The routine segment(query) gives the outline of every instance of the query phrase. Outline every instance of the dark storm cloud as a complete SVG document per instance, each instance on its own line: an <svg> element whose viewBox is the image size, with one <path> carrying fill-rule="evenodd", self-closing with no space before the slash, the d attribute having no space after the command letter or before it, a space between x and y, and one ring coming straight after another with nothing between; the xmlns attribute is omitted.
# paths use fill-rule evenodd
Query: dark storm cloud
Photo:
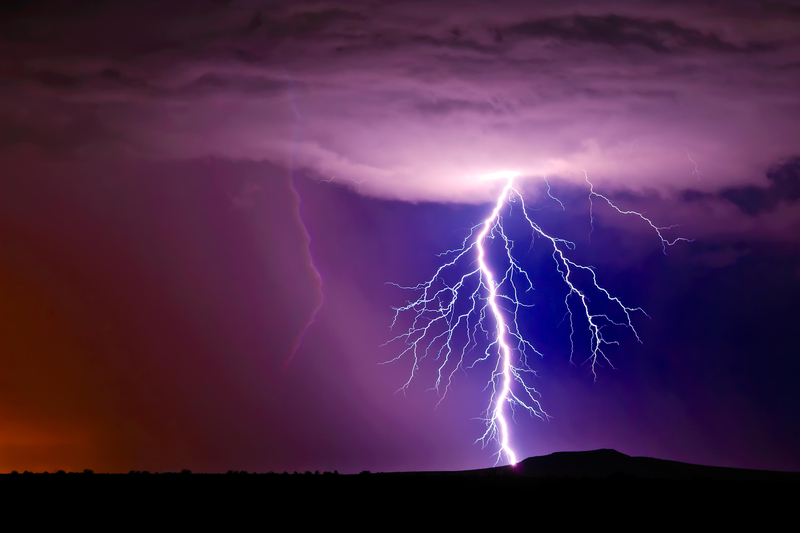
<svg viewBox="0 0 800 533"><path fill-rule="evenodd" d="M766 176L770 183L766 187L752 186L726 188L719 193L720 197L733 203L745 213L751 216L756 216L762 213L773 211L782 203L792 204L800 200L800 157L796 157L770 170Z"/></svg>
<svg viewBox="0 0 800 533"><path fill-rule="evenodd" d="M454 99L442 99L431 102L424 102L418 103L416 107L421 113L435 115L448 115L454 113L470 112L482 114L487 113L493 114L502 113L502 109L490 102L476 102Z"/></svg>
<svg viewBox="0 0 800 533"><path fill-rule="evenodd" d="M79 74L70 74L56 70L41 70L26 72L18 72L14 77L16 82L22 84L31 84L46 89L52 89L55 93L61 90L62 94L84 90L90 91L94 90L111 91L121 88L128 88L138 90L147 89L146 81L130 78L118 69L110 67L91 72L87 72Z"/></svg>
<svg viewBox="0 0 800 533"><path fill-rule="evenodd" d="M262 17L261 12L257 12L251 20L247 29L251 31L260 30L272 37L301 37L320 32L326 29L334 22L340 20L348 20L363 21L364 17L356 12L343 9L329 9L325 10L292 14L284 18L272 18Z"/></svg>
<svg viewBox="0 0 800 533"><path fill-rule="evenodd" d="M209 155L293 163L324 177L338 176L346 183L359 183L363 194L409 200L477 201L487 198L495 186L481 177L508 169L538 179L543 174L583 182L583 172L615 189L697 190L707 194L753 185L774 161L800 153L800 106L796 97L798 50L796 4L662 2L469 2L457 9L449 2L164 2L31 3L0 22L0 33L8 51L0 67L3 89L0 113L6 142L51 149L59 144L91 152L117 149L149 157L201 157ZM68 124L79 124L85 115L93 125L77 135Z"/></svg>
<svg viewBox="0 0 800 533"><path fill-rule="evenodd" d="M659 53L667 53L685 49L702 49L721 52L746 52L767 50L775 45L755 42L740 46L725 41L712 32L704 32L688 27L683 26L671 20L653 20L632 18L615 15L597 16L593 17L576 15L571 17L530 21L509 27L503 31L509 34L529 38L554 38L564 42L574 42L592 44L600 44L618 47L631 45L644 47Z"/></svg>
<svg viewBox="0 0 800 533"><path fill-rule="evenodd" d="M715 194L708 192L691 189L685 189L680 192L679 197L681 201L688 203L712 200L716 198Z"/></svg>
<svg viewBox="0 0 800 533"><path fill-rule="evenodd" d="M14 114L8 113L0 125L0 148L34 145L57 157L74 153L81 153L89 147L102 147L106 151L118 152L131 144L131 140L124 132L116 130L113 125L108 122L103 114L91 106L81 106L68 113L62 113L56 116L45 117L49 113L57 113L61 111L48 106L37 110L42 118L34 124L29 121L29 115L23 111Z"/></svg>
<svg viewBox="0 0 800 533"><path fill-rule="evenodd" d="M275 95L285 90L286 82L282 80L278 80L257 76L225 76L207 72L176 91L176 95L195 96L210 96L221 93L246 96L269 95Z"/></svg>
<svg viewBox="0 0 800 533"><path fill-rule="evenodd" d="M69 88L77 86L80 82L79 78L55 71L46 70L44 71L35 72L30 75L30 79L37 81L43 85L54 89Z"/></svg>

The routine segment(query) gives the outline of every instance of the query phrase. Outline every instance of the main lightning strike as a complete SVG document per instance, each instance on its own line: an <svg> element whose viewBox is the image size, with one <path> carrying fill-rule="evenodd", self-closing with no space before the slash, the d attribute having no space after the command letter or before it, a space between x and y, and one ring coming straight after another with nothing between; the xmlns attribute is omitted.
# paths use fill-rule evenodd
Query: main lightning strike
<svg viewBox="0 0 800 533"><path fill-rule="evenodd" d="M537 235L550 244L555 268L565 286L564 304L570 328L570 363L574 353L575 313L581 313L586 320L590 336L589 356L584 363L589 365L592 376L596 380L596 368L604 362L614 368L602 348L619 342L603 337L604 328L618 326L630 329L637 341L642 342L632 323L632 314L637 312L649 317L642 308L627 306L599 284L593 268L572 261L564 254L575 248L575 243L549 235L531 219L521 194L514 186L515 173L505 171L491 177L507 180L489 216L471 229L460 248L443 252L440 256L455 256L442 265L428 281L412 287L394 286L422 292L416 300L396 309L391 328L395 327L401 314L408 312L414 315L409 329L385 343L402 340L407 346L398 356L384 363L389 363L411 355L413 362L410 376L399 390L406 391L424 359L430 356L440 361L434 386L442 401L450 388L456 371L494 360L494 368L485 388L492 391L484 417L487 429L476 441L485 446L492 440L498 441L497 464L504 455L509 464L516 464L517 458L510 442L509 418L518 408L543 420L549 417L539 402L539 393L529 384L530 376L536 375L527 362L530 354L543 355L523 335L519 326L520 310L534 306L523 297L534 288L530 278L515 255L513 243L506 234L501 213L507 204L510 211L517 202L534 239ZM656 231L664 249L685 238L667 240L661 233L665 228L659 227L639 212L619 209L609 198L596 192L586 175L589 186L590 219L593 218L592 198L602 199L619 213L636 215ZM487 242L499 238L504 250L503 260L507 266L501 275L495 275L490 264ZM617 310L616 319L599 310L603 304L591 300L587 291L594 291ZM467 364L467 355L479 345L479 330L488 343L482 355ZM452 277L451 272L459 268L473 253L478 266L459 276ZM564 205L551 194L550 186L547 182L547 195Z"/></svg>
<svg viewBox="0 0 800 533"><path fill-rule="evenodd" d="M506 326L503 317L497 304L497 284L491 271L486 263L483 242L490 230L495 220L499 220L499 212L505 199L508 195L513 183L513 176L504 188L490 217L485 220L483 229L477 236L476 243L478 250L478 261L481 274L485 279L489 289L488 301L495 319L497 332L497 341L501 355L498 365L502 364L503 383L501 393L495 402L494 419L498 421L501 433L500 438L501 450L505 452L511 465L516 464L516 457L508 442L509 433L507 423L501 409L510 395L511 375L511 351L505 340L505 332Z"/></svg>

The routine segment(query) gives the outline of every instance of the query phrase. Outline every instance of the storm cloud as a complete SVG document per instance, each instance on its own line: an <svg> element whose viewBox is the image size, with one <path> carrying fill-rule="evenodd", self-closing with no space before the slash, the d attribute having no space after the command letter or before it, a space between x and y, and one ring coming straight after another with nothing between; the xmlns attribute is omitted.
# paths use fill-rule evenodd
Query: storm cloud
<svg viewBox="0 0 800 533"><path fill-rule="evenodd" d="M10 51L2 67L4 94L0 108L2 151L32 150L155 158L191 158L207 156L268 161L360 185L362 194L414 201L483 201L495 186L483 176L504 170L582 180L582 169L604 186L634 190L654 188L668 194L687 189L714 192L764 186L765 173L779 161L797 155L800 136L798 13L795 4L683 3L471 2L468 9L455 10L446 2L395 2L385 5L363 2L239 2L210 2L34 3L4 17L0 31Z"/></svg>

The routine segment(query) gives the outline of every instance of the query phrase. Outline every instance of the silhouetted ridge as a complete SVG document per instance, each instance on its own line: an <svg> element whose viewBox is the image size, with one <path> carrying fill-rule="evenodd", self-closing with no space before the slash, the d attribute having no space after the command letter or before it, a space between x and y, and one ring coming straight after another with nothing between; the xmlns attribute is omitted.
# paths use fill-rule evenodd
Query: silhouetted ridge
<svg viewBox="0 0 800 533"><path fill-rule="evenodd" d="M724 480L800 480L800 473L706 466L646 457L632 457L612 449L600 449L591 451L575 452L557 452L549 455L528 458L513 466L499 467L504 473L526 477L588 478L633 477L655 479L690 480L695 479Z"/></svg>
<svg viewBox="0 0 800 533"><path fill-rule="evenodd" d="M621 472L627 473L631 466L632 457L612 449L600 449L591 451L579 452L557 452L546 456L530 457L520 462L514 469L519 475L542 477L548 476L561 477L606 477Z"/></svg>
<svg viewBox="0 0 800 533"><path fill-rule="evenodd" d="M706 466L647 457L632 457L612 449L599 449L590 451L558 452L543 456L530 457L521 461L515 465L464 471L437 471L381 473L376 475L429 478L440 477L479 478L486 477L552 479L585 479L634 478L658 480L770 481L781 481L800 483L800 472L789 472Z"/></svg>

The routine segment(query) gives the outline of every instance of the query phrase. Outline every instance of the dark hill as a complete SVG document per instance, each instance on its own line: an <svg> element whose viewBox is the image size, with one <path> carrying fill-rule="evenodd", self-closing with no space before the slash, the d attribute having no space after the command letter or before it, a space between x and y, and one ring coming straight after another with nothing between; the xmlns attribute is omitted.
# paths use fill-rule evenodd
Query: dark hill
<svg viewBox="0 0 800 533"><path fill-rule="evenodd" d="M800 482L800 473L706 466L647 457L632 457L612 449L599 449L599 450L576 452L558 452L543 456L530 457L513 466L506 466L458 472L423 472L392 474L407 476L461 476L473 477L495 476L524 478L575 479L634 478L657 480L701 480L724 481L771 481Z"/></svg>
<svg viewBox="0 0 800 533"><path fill-rule="evenodd" d="M630 476L649 479L682 480L702 479L728 481L740 480L745 481L800 481L800 473L706 466L647 457L632 457L612 449L600 449L586 452L559 452L548 455L528 458L513 467L500 467L501 470L512 471L518 475L528 477L603 478L614 476Z"/></svg>

